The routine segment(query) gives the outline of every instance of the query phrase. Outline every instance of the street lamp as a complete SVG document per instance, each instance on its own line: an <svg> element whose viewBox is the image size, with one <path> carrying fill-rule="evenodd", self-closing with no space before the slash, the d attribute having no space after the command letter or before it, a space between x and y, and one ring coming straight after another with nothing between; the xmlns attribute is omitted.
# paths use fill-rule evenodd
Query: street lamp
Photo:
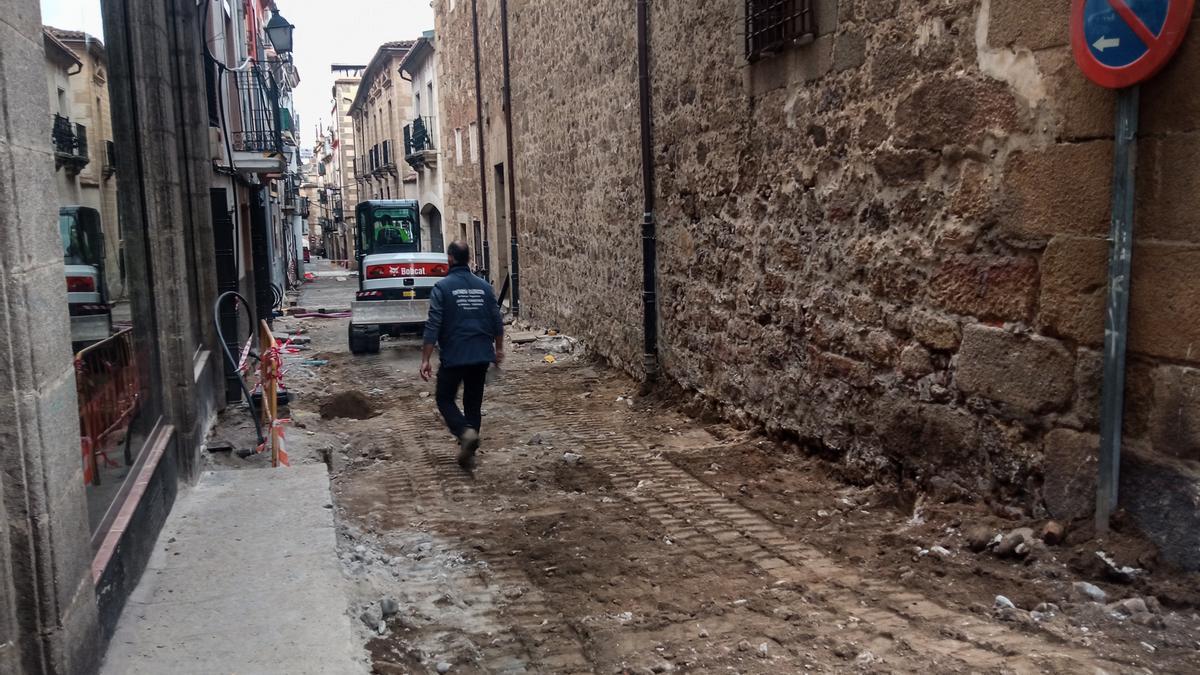
<svg viewBox="0 0 1200 675"><path fill-rule="evenodd" d="M268 38L277 53L286 54L293 52L293 33L295 26L280 15L278 9L273 8L271 17L265 27Z"/></svg>

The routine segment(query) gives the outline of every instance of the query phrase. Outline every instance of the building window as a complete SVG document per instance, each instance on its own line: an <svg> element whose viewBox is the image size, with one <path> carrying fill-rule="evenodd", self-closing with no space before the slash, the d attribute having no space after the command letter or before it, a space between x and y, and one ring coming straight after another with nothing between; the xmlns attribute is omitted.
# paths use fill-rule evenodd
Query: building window
<svg viewBox="0 0 1200 675"><path fill-rule="evenodd" d="M475 253L474 256L477 269L483 269L486 264L483 257L483 234L481 221L473 220L474 249Z"/></svg>
<svg viewBox="0 0 1200 675"><path fill-rule="evenodd" d="M457 167L463 165L463 153L462 146L463 142L462 135L462 128L455 128L455 158Z"/></svg>
<svg viewBox="0 0 1200 675"><path fill-rule="evenodd" d="M755 61L779 52L789 45L807 41L815 37L816 26L812 0L746 0L746 52L748 60Z"/></svg>
<svg viewBox="0 0 1200 675"><path fill-rule="evenodd" d="M478 164L480 158L479 153L479 137L478 124L475 122L471 122L469 126L470 158L472 163Z"/></svg>

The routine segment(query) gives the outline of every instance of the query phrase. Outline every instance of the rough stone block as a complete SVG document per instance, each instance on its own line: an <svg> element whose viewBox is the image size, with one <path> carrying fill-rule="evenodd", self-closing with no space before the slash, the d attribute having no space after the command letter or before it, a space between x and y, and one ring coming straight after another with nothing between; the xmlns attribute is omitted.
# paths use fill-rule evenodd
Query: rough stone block
<svg viewBox="0 0 1200 675"><path fill-rule="evenodd" d="M52 185L54 160L47 143L46 148L30 149L16 145L7 146L13 163L0 163L0 178L5 186L12 186L14 194L8 198L0 199L0 220L13 226L0 229L0 263L10 272L23 275L34 267L54 265L58 274L62 274L63 255L61 238L57 225L57 206L53 201L44 199L47 184ZM65 284L61 284L64 309L66 294Z"/></svg>
<svg viewBox="0 0 1200 675"><path fill-rule="evenodd" d="M1125 389L1124 434L1127 439L1145 439L1150 433L1151 423L1154 413L1156 383L1155 374L1157 367L1153 362L1130 354L1126 364ZM1101 359L1098 386L1102 392L1103 382L1103 363Z"/></svg>
<svg viewBox="0 0 1200 675"><path fill-rule="evenodd" d="M929 348L936 350L947 351L957 348L961 340L961 332L958 322L952 318L926 311L918 310L913 315L909 323L909 327L914 337Z"/></svg>
<svg viewBox="0 0 1200 675"><path fill-rule="evenodd" d="M90 535L85 488L81 480L67 487L51 506L51 512L44 518L44 522L49 524L49 543L54 553L54 586L60 611L65 611L74 604L86 582L86 596L93 597L90 568L93 554L90 544Z"/></svg>
<svg viewBox="0 0 1200 675"><path fill-rule="evenodd" d="M886 185L893 186L920 181L936 169L940 161L939 156L933 152L917 150L897 150L885 149L877 152L874 161L874 166L880 177Z"/></svg>
<svg viewBox="0 0 1200 675"><path fill-rule="evenodd" d="M1074 386L1074 356L1057 341L1039 336L1027 337L1015 335L1004 330L980 325L970 325L964 329L963 342L958 355L957 384L962 391L1004 403L1024 413L1036 413L1064 407L1070 401Z"/></svg>
<svg viewBox="0 0 1200 675"><path fill-rule="evenodd" d="M27 331L28 343L20 346L28 356L35 380L44 383L57 381L66 370L73 369L73 355L71 350L69 313L62 264L60 255L57 260L27 273L23 296L10 309L10 317L14 324L18 321L26 322L22 328Z"/></svg>
<svg viewBox="0 0 1200 675"><path fill-rule="evenodd" d="M45 59L40 26L32 27L32 22L37 20L36 5L30 8L29 3L21 2L12 7L6 2L0 15L0 42L4 51L0 64L0 79L7 92L22 92L18 95L5 97L5 109L0 120L0 137L12 145L32 149L48 148L51 120L46 80Z"/></svg>
<svg viewBox="0 0 1200 675"><path fill-rule="evenodd" d="M1002 258L971 256L960 256L942 263L931 279L929 297L932 304L957 313L974 316L982 319L1025 320L1030 316L1036 299L1038 280L1038 265L1030 258Z"/></svg>
<svg viewBox="0 0 1200 675"><path fill-rule="evenodd" d="M978 80L964 77L937 77L922 81L899 102L895 115L894 133L900 146L936 150L952 144L971 146L978 144L986 134L1005 135L1013 130L1017 122L1016 102L1009 88L996 80Z"/></svg>
<svg viewBox="0 0 1200 675"><path fill-rule="evenodd" d="M1112 145L1110 141L1093 141L1085 143L1055 145L1045 149L1018 153L1011 157L1005 169L1004 182L1008 198L1002 222L1006 237L1017 240L1043 241L1056 234L1074 234L1099 237L1107 234L1110 221L1110 193L1112 170Z"/></svg>
<svg viewBox="0 0 1200 675"><path fill-rule="evenodd" d="M97 604L89 573L72 604L63 608L62 627L55 632L52 658L55 663L54 670L58 672L71 673L93 672L104 657L102 649L107 642L102 635L97 616Z"/></svg>
<svg viewBox="0 0 1200 675"><path fill-rule="evenodd" d="M933 367L929 351L923 346L919 344L910 344L901 351L899 366L902 373L911 378L920 378L933 372Z"/></svg>
<svg viewBox="0 0 1200 675"><path fill-rule="evenodd" d="M789 83L801 83L810 82L829 74L833 66L833 56L836 37L830 34L824 34L808 45L799 46L788 51Z"/></svg>
<svg viewBox="0 0 1200 675"><path fill-rule="evenodd" d="M1200 268L1200 248L1155 243L1135 247L1130 305L1130 349L1138 353L1183 361L1195 361L1200 359L1200 281L1195 272Z"/></svg>
<svg viewBox="0 0 1200 675"><path fill-rule="evenodd" d="M1137 525L1158 547L1164 559L1188 571L1200 571L1200 470L1193 464L1162 458L1145 456L1140 453L1128 450L1123 453L1120 480L1120 505L1130 514Z"/></svg>
<svg viewBox="0 0 1200 675"><path fill-rule="evenodd" d="M887 331L875 330L867 334L863 340L863 354L871 361L877 364L889 365L893 362L897 347L896 341Z"/></svg>
<svg viewBox="0 0 1200 675"><path fill-rule="evenodd" d="M1070 37L1069 24L1070 14L1068 5L1057 2L1029 2L1025 0L992 0L990 20L988 26L988 44L992 47L1015 47L1036 50L1069 44Z"/></svg>
<svg viewBox="0 0 1200 675"><path fill-rule="evenodd" d="M863 6L860 13L868 22L880 22L891 18L895 16L898 10L899 0L859 0L859 4Z"/></svg>
<svg viewBox="0 0 1200 675"><path fill-rule="evenodd" d="M41 453L42 470L46 480L47 499L54 503L63 493L76 493L75 487L83 484L76 386L73 370L64 369L56 381L42 383L41 395L36 398L36 414L37 432L45 451ZM80 491L77 495L81 501L84 497Z"/></svg>
<svg viewBox="0 0 1200 675"><path fill-rule="evenodd" d="M867 40L862 34L851 32L845 32L837 35L834 49L833 62L833 69L838 72L858 68L864 64L866 56Z"/></svg>
<svg viewBox="0 0 1200 675"><path fill-rule="evenodd" d="M1075 376L1076 392L1074 411L1076 418L1085 426L1091 428L1098 428L1099 423L1103 381L1103 358L1100 352L1081 349L1077 351L1077 363Z"/></svg>
<svg viewBox="0 0 1200 675"><path fill-rule="evenodd" d="M1172 135L1165 138L1146 138L1139 143L1136 236L1140 239L1149 239L1200 243L1200 167L1194 159L1200 155L1200 132Z"/></svg>
<svg viewBox="0 0 1200 675"><path fill-rule="evenodd" d="M1044 77L1050 103L1056 114L1056 137L1065 140L1112 137L1114 129L1116 95L1113 91L1094 85L1080 71L1068 46L1039 52L1035 56L1039 69ZM1055 12L1063 12L1056 7Z"/></svg>
<svg viewBox="0 0 1200 675"><path fill-rule="evenodd" d="M813 10L815 13L815 21L817 29L817 34L823 36L835 32L838 28L838 24L839 4L850 2L850 0L814 0L813 5Z"/></svg>
<svg viewBox="0 0 1200 675"><path fill-rule="evenodd" d="M0 0L0 23L6 23L27 39L40 39L42 21L38 3L30 2L23 0ZM6 52L10 43L5 42Z"/></svg>
<svg viewBox="0 0 1200 675"><path fill-rule="evenodd" d="M1049 243L1041 261L1041 293L1039 307L1039 325L1050 334L1070 339L1085 345L1102 345L1104 337L1104 310L1106 299L1109 247L1105 240L1093 238L1067 237L1055 237Z"/></svg>
<svg viewBox="0 0 1200 675"><path fill-rule="evenodd" d="M816 374L823 377L839 380L855 386L867 386L871 380L871 369L867 364L841 355L824 352L815 352L809 360Z"/></svg>
<svg viewBox="0 0 1200 675"><path fill-rule="evenodd" d="M1044 442L1045 469L1043 495L1047 509L1053 517L1067 521L1083 517L1094 512L1097 487L1099 436L1066 429L1055 429L1046 434Z"/></svg>
<svg viewBox="0 0 1200 675"><path fill-rule="evenodd" d="M978 420L966 412L941 405L917 404L904 400L885 400L881 401L877 418L881 420L881 441L885 453L902 461L906 464L926 468L952 464L959 470L977 451L981 443Z"/></svg>
<svg viewBox="0 0 1200 675"><path fill-rule="evenodd" d="M1154 134L1193 131L1200 131L1200 88L1196 87L1196 74L1200 69L1200 22L1193 21L1192 27L1176 55L1163 71L1143 85L1141 97L1142 101L1141 129L1143 133Z"/></svg>
<svg viewBox="0 0 1200 675"><path fill-rule="evenodd" d="M1149 436L1154 450L1164 455L1200 462L1200 370L1185 367L1163 366L1155 370L1153 375L1154 393L1149 423Z"/></svg>

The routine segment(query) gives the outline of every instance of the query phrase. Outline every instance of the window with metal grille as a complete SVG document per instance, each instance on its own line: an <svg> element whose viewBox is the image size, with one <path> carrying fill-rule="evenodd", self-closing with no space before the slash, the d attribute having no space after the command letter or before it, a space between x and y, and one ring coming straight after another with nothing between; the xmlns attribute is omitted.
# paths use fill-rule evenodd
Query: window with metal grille
<svg viewBox="0 0 1200 675"><path fill-rule="evenodd" d="M747 58L752 62L779 52L787 46L815 37L816 26L812 0L746 0L746 48Z"/></svg>

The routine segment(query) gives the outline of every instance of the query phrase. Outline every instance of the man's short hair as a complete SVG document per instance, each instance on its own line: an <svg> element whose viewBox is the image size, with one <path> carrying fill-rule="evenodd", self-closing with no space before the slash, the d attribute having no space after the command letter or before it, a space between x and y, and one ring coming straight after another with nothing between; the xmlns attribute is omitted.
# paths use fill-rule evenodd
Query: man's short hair
<svg viewBox="0 0 1200 675"><path fill-rule="evenodd" d="M454 241L449 246L447 250L448 255L455 265L467 265L470 261L470 247L465 241Z"/></svg>

